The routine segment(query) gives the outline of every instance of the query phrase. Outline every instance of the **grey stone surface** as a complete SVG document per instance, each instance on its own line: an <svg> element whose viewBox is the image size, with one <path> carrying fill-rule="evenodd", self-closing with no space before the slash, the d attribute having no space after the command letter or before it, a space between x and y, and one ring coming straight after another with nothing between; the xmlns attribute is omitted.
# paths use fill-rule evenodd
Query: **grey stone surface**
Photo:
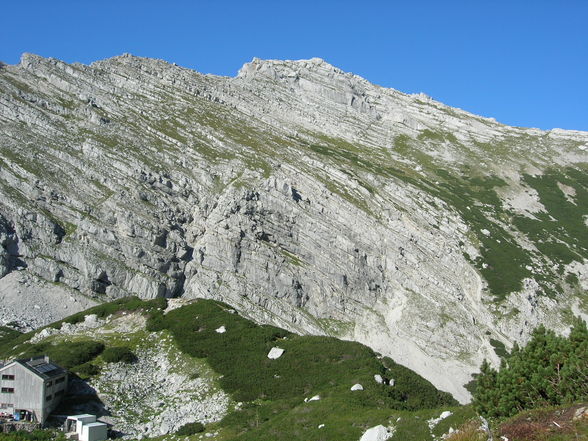
<svg viewBox="0 0 588 441"><path fill-rule="evenodd" d="M542 208L536 196L520 183L521 171L541 173L542 167L588 162L588 132L515 128L444 105L424 95L410 95L380 87L318 59L294 61L252 60L233 78L205 75L158 60L123 55L84 66L24 53L20 64L0 69L0 278L0 286L19 270L47 285L45 302L56 312L48 318L28 306L15 315L0 309L0 321L22 320L32 328L73 312L62 308L71 294L98 302L128 295L220 299L260 322L271 323L302 333L329 334L361 342L411 368L464 402L470 396L463 386L484 358L499 361L489 341L522 342L539 322L562 332L561 311L572 310L585 314L574 297L549 298L537 295L538 283L530 276L521 292L512 294L498 308L487 293L486 283L464 254L477 257L479 244L464 219L444 202L406 180L373 170L384 158L391 158L411 176L423 175L436 167L457 170L466 165L503 178L510 183L501 197L513 209L529 215ZM397 151L401 136L414 141L434 161L431 167ZM515 139L513 151L504 157L479 146ZM588 289L588 263L576 262L569 268ZM450 140L422 141L425 131L452 133ZM44 295L41 289L35 294L25 290L22 297Z"/></svg>

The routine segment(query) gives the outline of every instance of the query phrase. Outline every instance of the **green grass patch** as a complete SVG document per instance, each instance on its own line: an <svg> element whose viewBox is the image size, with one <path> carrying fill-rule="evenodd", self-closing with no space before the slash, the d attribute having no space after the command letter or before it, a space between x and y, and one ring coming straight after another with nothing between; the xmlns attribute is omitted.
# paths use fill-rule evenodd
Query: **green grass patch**
<svg viewBox="0 0 588 441"><path fill-rule="evenodd" d="M4 433L0 433L0 437L2 441L65 441L66 439L64 433L51 429L40 430L42 429L30 432L19 430L19 431Z"/></svg>
<svg viewBox="0 0 588 441"><path fill-rule="evenodd" d="M435 131L428 129L424 129L416 138L421 141L426 141L428 140L438 142L450 142L458 145L458 140L452 133L444 131Z"/></svg>
<svg viewBox="0 0 588 441"><path fill-rule="evenodd" d="M64 322L74 324L84 321L86 316L94 314L100 319L119 312L129 312L141 310L149 313L159 309L165 309L168 301L164 298L158 298L151 300L142 300L135 296L126 297L110 302L101 304L70 316L62 320L52 323L50 326L58 330Z"/></svg>
<svg viewBox="0 0 588 441"><path fill-rule="evenodd" d="M148 321L148 330L166 329L170 331L181 351L193 357L203 358L220 376L219 385L236 400L245 403L241 409L229 414L219 425L236 440L293 440L320 439L357 440L368 426L382 423L394 408L409 410L457 404L450 395L437 390L427 381L389 359L379 360L371 349L358 343L338 340L330 337L300 336L272 326L258 325L240 316L228 305L210 300L200 300L165 314L154 313ZM374 380L374 374L396 379L396 386L380 385ZM276 360L267 359L267 354L274 345L284 349L284 354ZM363 385L364 391L350 391L351 386L357 382ZM305 403L303 399L319 394L322 400ZM226 326L226 332L221 334L215 331L221 326ZM318 424L325 424L325 428L318 429Z"/></svg>
<svg viewBox="0 0 588 441"><path fill-rule="evenodd" d="M480 243L480 256L474 263L487 282L490 290L499 300L505 298L509 293L522 289L522 279L532 274L526 267L532 263L528 252L519 245L513 235L498 223L491 220L505 213L500 200L497 195L495 188L504 186L507 184L497 177L472 177L464 176L458 179L445 170L438 169L436 173L443 179L439 186L431 190L436 196L444 200L457 210L462 218L472 229ZM489 234L483 234L485 229Z"/></svg>
<svg viewBox="0 0 588 441"><path fill-rule="evenodd" d="M142 300L137 297L133 296L119 299L112 302L101 304L70 316L62 320L49 324L45 328L50 327L56 329L60 329L63 323L75 324L83 321L87 315L96 314L98 318L103 318L113 314L121 312L142 311L148 314L154 314L166 307L168 301L164 298L158 298L151 300ZM13 358L24 352L30 352L34 346L26 343L31 337L44 328L26 333L17 333L6 331L1 331L5 336L4 338L0 336L0 359L4 358L6 359ZM43 356L40 345L33 352Z"/></svg>
<svg viewBox="0 0 588 441"><path fill-rule="evenodd" d="M279 249L282 254L288 261L291 264L299 267L303 265L303 261L296 255L282 248Z"/></svg>
<svg viewBox="0 0 588 441"><path fill-rule="evenodd" d="M588 173L584 170L569 168L562 169L551 169L539 176L524 175L524 182L537 191L541 202L546 207L547 213L535 213L536 220L521 216L514 217L514 222L517 228L528 236L540 251L554 262L561 265L569 264L573 261L582 261L588 257L588 229L584 220L588 213ZM566 196L557 184L562 184L572 189L575 194Z"/></svg>
<svg viewBox="0 0 588 441"><path fill-rule="evenodd" d="M2 326L0 326L0 346L4 344L5 343L9 343L11 342L23 333L20 332L15 330L8 327Z"/></svg>

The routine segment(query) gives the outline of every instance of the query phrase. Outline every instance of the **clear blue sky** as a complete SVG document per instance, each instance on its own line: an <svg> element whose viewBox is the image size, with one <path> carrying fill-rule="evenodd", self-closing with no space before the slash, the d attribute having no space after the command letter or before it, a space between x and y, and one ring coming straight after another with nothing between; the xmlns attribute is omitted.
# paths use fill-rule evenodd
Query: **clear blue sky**
<svg viewBox="0 0 588 441"><path fill-rule="evenodd" d="M0 60L10 64L17 63L22 52L31 52L72 62L86 63L127 52L137 55L164 59L201 72L232 76L251 57L289 59L320 57L344 70L356 73L375 83L409 93L423 92L442 102L513 125L531 127L588 130L588 0L503 0L357 1L283 0L261 1L195 1L105 0L47 1L5 0L0 9Z"/></svg>

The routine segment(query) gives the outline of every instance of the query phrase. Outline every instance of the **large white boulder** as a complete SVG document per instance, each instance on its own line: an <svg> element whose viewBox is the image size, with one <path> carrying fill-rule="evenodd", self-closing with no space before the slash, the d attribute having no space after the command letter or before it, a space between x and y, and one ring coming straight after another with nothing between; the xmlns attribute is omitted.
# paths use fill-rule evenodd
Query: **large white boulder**
<svg viewBox="0 0 588 441"><path fill-rule="evenodd" d="M276 359L280 357L284 352L284 349L282 349L278 347L272 347L267 356L270 359Z"/></svg>
<svg viewBox="0 0 588 441"><path fill-rule="evenodd" d="M393 433L390 429L383 426L384 425L379 425L369 429L364 433L360 439L360 441L385 441L389 439L393 434Z"/></svg>

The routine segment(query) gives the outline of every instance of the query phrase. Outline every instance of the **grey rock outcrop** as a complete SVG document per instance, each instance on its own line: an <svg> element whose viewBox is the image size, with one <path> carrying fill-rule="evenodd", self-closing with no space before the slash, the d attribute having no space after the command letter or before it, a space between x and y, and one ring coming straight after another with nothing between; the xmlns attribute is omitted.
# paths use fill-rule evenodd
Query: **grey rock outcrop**
<svg viewBox="0 0 588 441"><path fill-rule="evenodd" d="M527 176L544 176L553 166L580 170L587 157L588 132L514 128L443 105L424 95L410 95L377 86L320 60L282 61L252 60L233 78L205 75L160 61L125 55L83 66L25 53L19 65L0 68L0 278L19 269L39 279L98 301L129 295L214 298L228 302L252 318L304 333L329 334L359 341L413 369L464 402L469 396L463 386L485 357L498 362L493 345L523 341L539 322L563 332L569 312L586 315L586 306L573 294L588 287L588 264L581 243L570 260L559 262L529 233L512 225L512 218L537 219L549 210ZM510 251L528 253L515 287L497 299L489 272L507 243ZM584 194L571 188L566 195L573 203ZM461 188L465 175L478 179ZM479 191L479 199L461 191ZM555 241L565 243L554 229ZM541 294L553 286L551 295Z"/></svg>

